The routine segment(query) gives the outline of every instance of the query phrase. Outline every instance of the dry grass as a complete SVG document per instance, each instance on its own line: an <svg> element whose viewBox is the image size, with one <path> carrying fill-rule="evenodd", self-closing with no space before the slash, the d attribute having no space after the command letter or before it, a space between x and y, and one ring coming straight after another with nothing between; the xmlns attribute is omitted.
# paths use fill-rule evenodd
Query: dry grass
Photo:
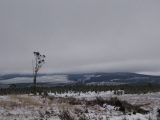
<svg viewBox="0 0 160 120"><path fill-rule="evenodd" d="M39 99L35 99L34 96L16 96L16 98L21 104L26 105L37 106L42 105L42 104Z"/></svg>
<svg viewBox="0 0 160 120"><path fill-rule="evenodd" d="M22 107L27 106L39 106L43 104L37 99L33 97L35 96L18 95L10 95L7 100L0 100L0 107L5 107L3 108L9 107L7 108L21 107L24 106Z"/></svg>
<svg viewBox="0 0 160 120"><path fill-rule="evenodd" d="M16 102L12 101L9 101L1 100L0 105L0 107L7 108L11 108L12 110L12 108L20 106L20 104Z"/></svg>
<svg viewBox="0 0 160 120"><path fill-rule="evenodd" d="M140 106L133 106L128 103L125 102L118 99L119 98L104 99L100 97L94 100L89 100L91 101L86 100L82 100L75 98L70 97L62 98L64 97L47 98L43 98L39 96L19 95L11 95L7 96L4 96L0 97L0 107L3 107L7 109L1 109L3 110L0 115L5 117L4 118L10 117L11 118L17 118L14 116L18 116L22 118L27 117L25 116L32 118L32 116L36 117L38 119L46 119L50 118L54 116L59 117L63 120L73 120L71 119L78 120L87 120L89 116L85 115L88 114L93 111L97 114L101 114L107 112L105 111L109 110L103 107L104 104L116 106L119 108L125 108L123 111L126 109L130 111L138 111ZM99 120L102 119L101 116L97 116ZM119 109L115 110L112 111L119 111ZM121 111L120 115L124 114ZM113 114L111 113L107 113L108 115ZM18 109L17 113L15 111ZM30 112L27 111L32 111ZM125 120L125 116L124 119Z"/></svg>

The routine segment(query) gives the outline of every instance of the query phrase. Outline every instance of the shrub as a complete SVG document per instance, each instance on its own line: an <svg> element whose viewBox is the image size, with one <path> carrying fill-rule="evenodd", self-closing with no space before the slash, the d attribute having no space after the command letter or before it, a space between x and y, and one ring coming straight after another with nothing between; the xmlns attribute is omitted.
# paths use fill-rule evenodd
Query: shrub
<svg viewBox="0 0 160 120"><path fill-rule="evenodd" d="M84 114L78 118L80 119L78 120L88 120Z"/></svg>
<svg viewBox="0 0 160 120"><path fill-rule="evenodd" d="M73 120L75 119L71 116L69 111L68 110L64 110L59 112L61 113L58 115L61 120Z"/></svg>

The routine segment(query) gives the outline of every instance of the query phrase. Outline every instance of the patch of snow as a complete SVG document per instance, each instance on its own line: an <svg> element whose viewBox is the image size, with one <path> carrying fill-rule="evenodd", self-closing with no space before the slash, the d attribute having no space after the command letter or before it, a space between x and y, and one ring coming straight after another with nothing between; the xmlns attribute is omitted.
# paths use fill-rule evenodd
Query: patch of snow
<svg viewBox="0 0 160 120"><path fill-rule="evenodd" d="M46 76L41 76L37 77L37 82L42 83L46 82L61 83L65 83L72 82L68 80L68 76L66 75L48 75ZM31 77L17 77L12 79L2 80L0 82L2 84L8 84L23 83L32 83L33 82L33 78Z"/></svg>

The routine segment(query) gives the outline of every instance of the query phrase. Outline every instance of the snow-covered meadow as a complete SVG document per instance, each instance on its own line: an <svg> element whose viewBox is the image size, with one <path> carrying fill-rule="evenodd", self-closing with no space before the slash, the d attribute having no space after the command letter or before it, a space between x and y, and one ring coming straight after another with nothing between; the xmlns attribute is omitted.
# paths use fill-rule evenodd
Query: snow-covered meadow
<svg viewBox="0 0 160 120"><path fill-rule="evenodd" d="M158 110L160 107L160 93L136 94L130 94L114 95L115 91L97 92L91 92L81 93L83 92L76 93L72 91L65 93L58 94L60 93L48 93L47 97L28 95L12 95L0 96L0 120L15 120L13 119L20 120L64 120L98 120L158 120ZM108 103L98 104L102 101L97 101L96 102L97 98L105 100L110 100L111 98L115 98L119 100L120 101L124 101L130 105L133 106L139 106L142 110L147 111L146 113L138 112L133 110L127 111L122 111L119 106L115 106ZM65 118L67 119L62 119Z"/></svg>

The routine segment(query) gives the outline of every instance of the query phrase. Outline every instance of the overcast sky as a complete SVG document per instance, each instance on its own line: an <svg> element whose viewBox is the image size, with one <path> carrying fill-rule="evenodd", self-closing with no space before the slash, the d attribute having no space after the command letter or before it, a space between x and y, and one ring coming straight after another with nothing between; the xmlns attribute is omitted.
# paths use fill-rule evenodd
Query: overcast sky
<svg viewBox="0 0 160 120"><path fill-rule="evenodd" d="M0 0L0 73L21 72L19 73L28 72L32 72L32 66L31 62L34 57L33 55L33 51L38 51L46 55L46 63L40 72L49 72L53 73L62 72L135 72L141 73L156 74L160 73L160 0Z"/></svg>

